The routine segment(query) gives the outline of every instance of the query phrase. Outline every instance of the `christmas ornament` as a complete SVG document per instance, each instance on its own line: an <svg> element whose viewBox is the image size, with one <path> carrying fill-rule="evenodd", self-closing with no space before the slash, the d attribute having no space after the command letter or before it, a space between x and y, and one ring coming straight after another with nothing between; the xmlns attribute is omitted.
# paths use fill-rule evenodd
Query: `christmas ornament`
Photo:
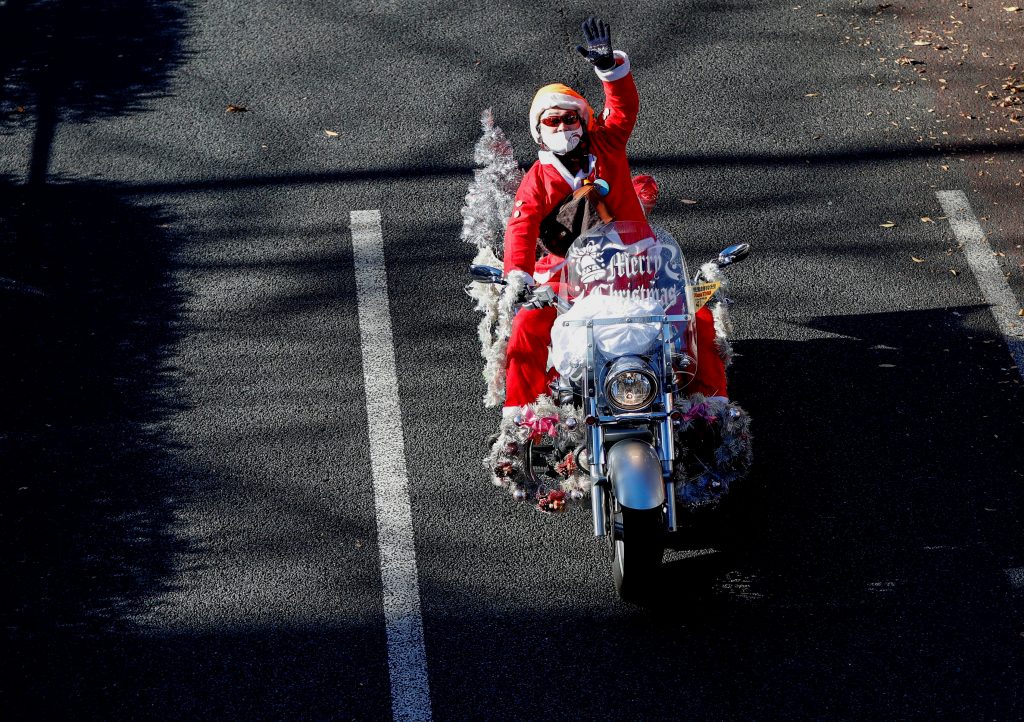
<svg viewBox="0 0 1024 722"><path fill-rule="evenodd" d="M503 417L483 465L492 472L492 482L497 486L508 489L514 498L519 498L514 489L523 489L525 499L546 498L552 488L564 494L557 507L584 498L591 485L589 474L577 468L575 452L586 440L586 429L578 421L583 411L571 404L557 405L550 396L544 395L535 402L507 412Z"/></svg>
<svg viewBox="0 0 1024 722"><path fill-rule="evenodd" d="M537 505L537 509L543 512L552 513L558 513L566 511L566 496L565 492L558 490L554 490L539 498Z"/></svg>
<svg viewBox="0 0 1024 722"><path fill-rule="evenodd" d="M557 432L558 415L538 416L532 409L528 408L526 412L522 415L522 420L519 426L530 430L530 439L534 442L538 442L542 440L544 435L556 438Z"/></svg>

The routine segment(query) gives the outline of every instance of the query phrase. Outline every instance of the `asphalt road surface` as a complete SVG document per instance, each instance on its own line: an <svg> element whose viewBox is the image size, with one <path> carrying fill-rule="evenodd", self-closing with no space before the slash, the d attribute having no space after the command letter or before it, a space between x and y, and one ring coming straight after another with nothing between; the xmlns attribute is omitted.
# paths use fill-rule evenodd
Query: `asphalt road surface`
<svg viewBox="0 0 1024 722"><path fill-rule="evenodd" d="M25 719L383 719L393 713L369 429L392 429L404 448L430 709L398 711L447 719L1020 719L1024 714L1024 431L1022 378L935 192L961 189L978 217L1021 206L1020 187L975 189L974 163L1019 161L1022 137L1007 133L998 144L967 142L934 117L941 90L897 58L914 21L874 2L820 2L456 3L89 0L68 5L8 0L0 8L0 372L0 509L6 582L3 706ZM479 463L498 414L483 408L475 313L462 290L472 249L458 239L481 109L491 107L525 165L534 155L525 120L532 93L544 82L566 81L600 104L600 83L572 50L582 18L601 12L633 64L643 108L630 148L634 172L653 172L663 189L656 215L696 262L739 240L753 244L751 259L731 271L737 341L730 393L754 417L756 488L746 542L729 555L694 537L666 556L663 598L646 608L620 603L585 510L548 517L495 492ZM351 212L380 211L399 410L370 424L380 389L364 382ZM1022 237L986 228L1008 272Z"/></svg>

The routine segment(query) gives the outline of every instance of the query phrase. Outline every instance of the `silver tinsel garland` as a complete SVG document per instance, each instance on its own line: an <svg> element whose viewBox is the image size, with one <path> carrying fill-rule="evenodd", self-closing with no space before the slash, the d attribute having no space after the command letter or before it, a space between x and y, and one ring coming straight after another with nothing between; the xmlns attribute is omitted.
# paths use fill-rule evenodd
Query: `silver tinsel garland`
<svg viewBox="0 0 1024 722"><path fill-rule="evenodd" d="M474 179L469 187L461 213L463 218L462 239L478 249L472 263L502 267L504 229L512 211L515 193L523 176L515 160L512 146L500 127L495 126L492 111L488 109L481 114L482 136L475 146L474 161L479 166L474 172ZM524 279L510 279L510 284L504 288L493 284L473 283L467 291L476 303L476 310L482 313L478 334L485 363L483 375L488 388L483 401L487 407L498 407L505 398L505 352L514 312L513 303Z"/></svg>
<svg viewBox="0 0 1024 722"><path fill-rule="evenodd" d="M530 477L527 473L527 455L531 453L530 438L533 430L519 422L530 412L541 418L558 419L555 423L556 436L544 436L545 443L552 446L552 453L544 460L551 468L585 443L586 429L583 411L571 404L557 405L550 396L542 395L535 403L522 406L515 414L505 414L494 442L483 462L484 467L490 471L493 484L508 489L515 500L533 502L551 490L558 489L567 493L572 500L579 500L589 491L591 480L586 470L575 469L570 473L557 477L542 473Z"/></svg>
<svg viewBox="0 0 1024 722"><path fill-rule="evenodd" d="M728 301L723 297L728 284L727 279L715 262L709 262L701 266L702 275L709 282L719 282L721 286L711 307L716 333L715 343L718 352L723 361L726 368L731 365L734 353L732 345L729 338L733 330L732 324L728 311Z"/></svg>
<svg viewBox="0 0 1024 722"><path fill-rule="evenodd" d="M706 397L697 393L676 401L675 407L684 414L676 429L676 443L678 458L674 472L677 500L683 505L690 508L717 504L729 490L730 484L746 476L749 471L753 458L750 429L750 417L740 406L722 397ZM713 433L715 442L712 458L700 458L688 447L697 440L701 426Z"/></svg>

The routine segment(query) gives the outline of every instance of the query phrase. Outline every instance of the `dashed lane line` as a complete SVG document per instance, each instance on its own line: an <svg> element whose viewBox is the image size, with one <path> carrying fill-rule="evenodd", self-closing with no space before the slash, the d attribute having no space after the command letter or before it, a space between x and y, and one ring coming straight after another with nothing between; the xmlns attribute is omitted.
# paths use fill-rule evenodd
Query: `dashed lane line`
<svg viewBox="0 0 1024 722"><path fill-rule="evenodd" d="M393 716L395 720L422 721L432 719L413 532L390 312L387 287L380 210L361 210L350 213L369 435L369 439L378 539Z"/></svg>
<svg viewBox="0 0 1024 722"><path fill-rule="evenodd" d="M991 248L964 192L957 190L936 192L953 231L963 248L967 260L1015 363L1019 374L1024 380L1024 319L1018 315L1022 307L1008 286Z"/></svg>

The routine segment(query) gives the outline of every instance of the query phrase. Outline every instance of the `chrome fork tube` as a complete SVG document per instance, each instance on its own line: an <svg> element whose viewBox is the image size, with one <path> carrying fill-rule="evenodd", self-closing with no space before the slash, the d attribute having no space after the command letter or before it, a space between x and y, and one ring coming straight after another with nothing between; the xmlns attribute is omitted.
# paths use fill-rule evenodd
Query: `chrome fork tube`
<svg viewBox="0 0 1024 722"><path fill-rule="evenodd" d="M603 444L603 430L597 421L589 428L590 454L590 473L592 481L591 497L594 534L598 538L606 536L607 532L605 516L605 458ZM591 376L596 375L595 346L592 322L587 322L587 363L584 369L584 392L588 415L594 419L598 418L597 393L597 379Z"/></svg>
<svg viewBox="0 0 1024 722"><path fill-rule="evenodd" d="M676 504L674 488L675 486L673 481L665 481L666 508L666 522L668 531L673 532L677 531L677 519Z"/></svg>
<svg viewBox="0 0 1024 722"><path fill-rule="evenodd" d="M605 537L607 533L604 510L605 502L605 488L597 483L594 483L591 493L594 528L594 536L597 538Z"/></svg>
<svg viewBox="0 0 1024 722"><path fill-rule="evenodd" d="M676 454L673 421L671 416L674 406L674 395L672 391L666 390L674 387L674 372L671 361L671 328L670 324L665 324L663 328L663 338L667 340L663 344L663 360L664 383L663 401L666 417L661 423L660 428L661 442L660 447L663 476L665 483L666 507L666 524L669 532L677 531L677 515L673 476L675 458Z"/></svg>
<svg viewBox="0 0 1024 722"><path fill-rule="evenodd" d="M603 446L603 428L596 424L590 427L590 473L592 480L592 487L591 492L594 533L595 537L604 537L607 533L605 515L605 484L606 480L605 471L605 458ZM589 414L596 417L597 408L596 401L592 398L588 400Z"/></svg>

